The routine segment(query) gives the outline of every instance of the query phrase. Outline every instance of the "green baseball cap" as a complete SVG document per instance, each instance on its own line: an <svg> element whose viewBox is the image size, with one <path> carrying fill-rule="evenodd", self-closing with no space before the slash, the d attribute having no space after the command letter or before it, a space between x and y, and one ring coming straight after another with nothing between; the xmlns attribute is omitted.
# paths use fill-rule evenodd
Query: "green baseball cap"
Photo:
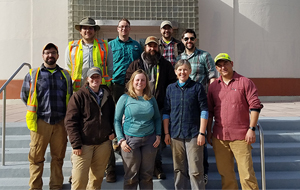
<svg viewBox="0 0 300 190"><path fill-rule="evenodd" d="M231 61L231 60L230 56L226 53L219 53L215 58L214 60L216 65L217 61L222 60L226 60Z"/></svg>

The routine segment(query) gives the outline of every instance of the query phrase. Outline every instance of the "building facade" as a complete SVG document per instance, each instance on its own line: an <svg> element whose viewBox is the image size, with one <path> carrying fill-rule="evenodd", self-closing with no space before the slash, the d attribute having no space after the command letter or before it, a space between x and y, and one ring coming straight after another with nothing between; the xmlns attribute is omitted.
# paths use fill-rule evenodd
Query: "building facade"
<svg viewBox="0 0 300 190"><path fill-rule="evenodd" d="M101 29L97 36L106 40L114 39L117 35L116 27L119 20L124 17L129 19L131 23L131 38L141 42L149 35L160 37L159 25L163 19L173 21L175 32L173 36L180 40L182 30L189 28L196 30L198 41L198 48L208 51L213 57L222 51L230 54L234 62L234 67L237 72L252 79L259 89L259 96L268 100L300 100L300 78L297 72L300 70L300 66L297 55L300 50L300 25L299 21L300 15L300 1L296 0L281 1L277 0L170 0L166 1L156 0L55 0L48 1L36 0L16 0L12 1L0 0L0 12L1 18L0 22L4 29L0 31L0 41L2 45L0 49L1 62L0 79L1 86L23 62L29 62L34 68L42 64L41 53L42 47L49 42L53 42L58 46L60 56L57 63L64 68L64 55L68 41L80 38L79 33L74 27L83 17L90 16L94 18ZM25 67L7 87L7 99L18 99L23 78L28 71Z"/></svg>

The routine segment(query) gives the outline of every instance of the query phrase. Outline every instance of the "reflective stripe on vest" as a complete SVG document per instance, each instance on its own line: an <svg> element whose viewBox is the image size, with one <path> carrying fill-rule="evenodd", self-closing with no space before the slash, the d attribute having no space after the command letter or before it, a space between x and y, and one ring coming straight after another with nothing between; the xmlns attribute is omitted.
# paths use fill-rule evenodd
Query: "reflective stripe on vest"
<svg viewBox="0 0 300 190"><path fill-rule="evenodd" d="M38 104L36 88L37 80L40 69L40 67L36 69L30 69L29 73L31 77L30 84L30 89L29 96L27 102L27 106L26 121L28 129L32 131L37 132L37 113ZM66 105L67 106L68 104L71 92L71 88L67 85L69 85L67 76L69 76L69 75L68 71L64 70L61 70L62 73L66 80L67 86Z"/></svg>
<svg viewBox="0 0 300 190"><path fill-rule="evenodd" d="M71 41L69 44L69 53L71 64L71 75L73 83L73 87L74 91L77 91L83 85L82 82L82 75L83 59L82 44L82 40L79 40L75 41ZM111 82L109 82L113 79L109 77L107 73L107 66L108 48L108 44L106 40L100 40L104 43L100 44L98 39L94 39L93 50L93 63L95 67L99 67L102 71L102 80L101 84L107 85L109 86Z"/></svg>

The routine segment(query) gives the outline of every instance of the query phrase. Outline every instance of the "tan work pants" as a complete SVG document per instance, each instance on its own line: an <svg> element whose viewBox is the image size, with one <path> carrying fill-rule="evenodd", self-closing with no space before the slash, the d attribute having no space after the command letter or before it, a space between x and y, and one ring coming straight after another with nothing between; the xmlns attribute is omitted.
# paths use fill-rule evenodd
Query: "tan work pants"
<svg viewBox="0 0 300 190"><path fill-rule="evenodd" d="M231 190L238 189L238 186L234 169L234 158L236 159L240 180L241 186L243 190L254 190L259 189L257 181L253 167L252 156L251 154L252 146L248 144L243 140L228 141L224 141L217 139L213 137L213 147L215 154L216 162L219 174L221 175L222 181L222 189L229 189Z"/></svg>
<svg viewBox="0 0 300 190"><path fill-rule="evenodd" d="M65 129L63 119L58 123L54 125L51 125L40 119L37 119L37 132L30 131L31 140L30 145L30 151L28 157L30 164L30 178L29 182L30 190L32 189L37 190L42 189L43 185L42 177L45 158L45 154L48 144L50 144L51 164L50 169L51 175L50 173L49 189L61 189L63 184L64 177L62 172L63 160L65 156L66 149L67 143L67 134Z"/></svg>

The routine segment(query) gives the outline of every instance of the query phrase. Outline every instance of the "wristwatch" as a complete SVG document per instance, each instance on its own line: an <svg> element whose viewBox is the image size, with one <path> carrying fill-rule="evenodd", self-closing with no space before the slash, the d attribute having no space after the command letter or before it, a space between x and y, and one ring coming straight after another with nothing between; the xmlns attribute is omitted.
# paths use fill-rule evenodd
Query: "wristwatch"
<svg viewBox="0 0 300 190"><path fill-rule="evenodd" d="M251 129L253 131L257 130L256 129L256 127L249 127L249 129Z"/></svg>
<svg viewBox="0 0 300 190"><path fill-rule="evenodd" d="M206 134L201 132L199 132L200 135L205 136L206 136Z"/></svg>

